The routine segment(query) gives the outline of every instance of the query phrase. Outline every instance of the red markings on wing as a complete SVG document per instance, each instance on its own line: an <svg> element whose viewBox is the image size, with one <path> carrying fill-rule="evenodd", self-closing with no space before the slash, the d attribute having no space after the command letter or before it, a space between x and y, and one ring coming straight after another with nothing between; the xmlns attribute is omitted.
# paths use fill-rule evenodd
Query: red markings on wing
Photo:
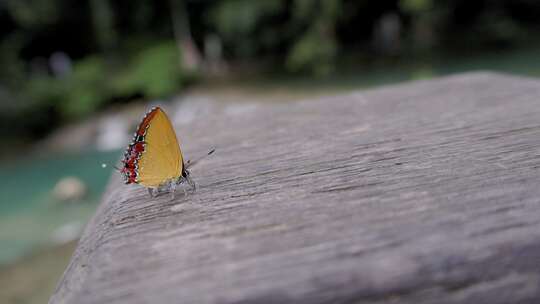
<svg viewBox="0 0 540 304"><path fill-rule="evenodd" d="M139 136L144 136L147 128L151 121L160 109L159 107L156 107L151 110L151 111L147 113L139 125L139 126L136 133Z"/></svg>
<svg viewBox="0 0 540 304"><path fill-rule="evenodd" d="M137 179L138 171L138 161L145 149L145 145L144 138L146 134L147 129L152 120L160 109L159 107L155 107L149 112L145 116L139 125L136 132L133 140L127 148L124 154L124 158L122 161L123 167L120 171L124 178L126 184L134 183L138 183Z"/></svg>

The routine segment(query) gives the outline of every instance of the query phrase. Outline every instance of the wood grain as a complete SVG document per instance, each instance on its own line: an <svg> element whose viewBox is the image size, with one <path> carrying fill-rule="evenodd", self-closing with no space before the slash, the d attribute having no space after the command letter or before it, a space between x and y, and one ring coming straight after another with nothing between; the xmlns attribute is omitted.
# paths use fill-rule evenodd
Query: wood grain
<svg viewBox="0 0 540 304"><path fill-rule="evenodd" d="M68 267L49 303L502 303L540 303L540 81L491 73L471 73L318 99L284 104L247 104L225 105L208 102L194 111L182 105L173 116L187 158L203 154L212 146L217 147L216 153L191 171L199 186L197 193L185 197L179 193L173 200L168 194L151 200L145 189L121 184L119 176L113 177L98 211L88 226Z"/></svg>

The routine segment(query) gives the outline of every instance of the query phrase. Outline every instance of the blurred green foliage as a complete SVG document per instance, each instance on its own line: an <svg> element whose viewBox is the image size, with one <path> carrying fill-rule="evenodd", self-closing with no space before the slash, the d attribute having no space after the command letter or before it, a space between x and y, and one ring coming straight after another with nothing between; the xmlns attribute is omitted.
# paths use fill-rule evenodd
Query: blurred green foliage
<svg viewBox="0 0 540 304"><path fill-rule="evenodd" d="M362 65L374 59L417 56L437 50L442 50L504 47L523 42L527 43L538 33L540 2L532 0L448 1L422 0L265 0L261 1L245 0L93 0L81 1L59 0L0 0L0 128L2 135L39 137L58 124L85 116L112 103L129 101L134 98L165 98L176 93L194 79L202 79L213 71L209 66L226 66L234 73L236 65L245 68L246 63L253 71L276 70L282 73L300 73L319 76L331 75L342 63ZM221 65L214 65L217 59Z"/></svg>
<svg viewBox="0 0 540 304"><path fill-rule="evenodd" d="M433 8L433 0L402 0L399 2L399 6L404 12L414 14L421 13L429 10Z"/></svg>
<svg viewBox="0 0 540 304"><path fill-rule="evenodd" d="M112 87L113 91L116 96L128 96L136 92L142 92L145 96L156 97L166 97L172 94L181 87L182 83L187 80L188 76L183 74L180 64L180 55L175 43L164 43L151 46L135 55L133 59L112 81Z"/></svg>
<svg viewBox="0 0 540 304"><path fill-rule="evenodd" d="M306 28L298 38L292 45L286 59L286 67L291 71L309 71L317 75L322 75L329 74L333 68L334 61L337 54L338 46L335 30L336 23L341 12L341 8L340 1L326 0L295 0L292 13L292 19L301 24Z"/></svg>
<svg viewBox="0 0 540 304"><path fill-rule="evenodd" d="M133 56L133 58L121 65L108 64L102 56L88 56L76 62L69 77L58 78L48 75L32 75L25 86L24 99L32 102L36 106L56 107L62 119L79 118L95 111L104 104L118 96L131 96L139 94L152 98L159 98L169 96L179 89L187 76L182 74L179 65L179 56L178 51L174 43L162 43L160 44L152 45Z"/></svg>

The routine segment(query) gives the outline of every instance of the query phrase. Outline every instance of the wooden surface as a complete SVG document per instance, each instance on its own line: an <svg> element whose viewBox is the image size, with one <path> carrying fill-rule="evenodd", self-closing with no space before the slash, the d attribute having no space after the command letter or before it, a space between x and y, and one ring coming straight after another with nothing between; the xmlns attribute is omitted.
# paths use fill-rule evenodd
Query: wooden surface
<svg viewBox="0 0 540 304"><path fill-rule="evenodd" d="M203 154L212 146L217 147L216 153L191 171L200 188L196 194L185 197L180 191L173 201L168 194L151 200L145 189L121 184L119 176L114 176L99 208L84 234L70 264L50 303L490 303L540 303L540 81L488 73L471 73L433 80L409 83L339 96L285 104L244 104L225 105L206 102L184 104L172 115L187 158Z"/></svg>

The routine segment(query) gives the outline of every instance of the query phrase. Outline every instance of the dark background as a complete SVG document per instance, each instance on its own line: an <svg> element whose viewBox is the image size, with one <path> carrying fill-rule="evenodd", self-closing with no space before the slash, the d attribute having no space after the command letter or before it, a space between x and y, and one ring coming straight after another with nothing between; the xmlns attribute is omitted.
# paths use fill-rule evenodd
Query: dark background
<svg viewBox="0 0 540 304"><path fill-rule="evenodd" d="M214 0L100 0L80 1L58 0L2 0L0 4L0 131L5 139L21 143L42 137L65 122L77 120L116 103L126 103L138 99L164 98L180 93L188 87L218 80L242 81L242 77L248 75L261 83L276 81L285 77L337 81L335 77L357 73L367 78L373 66L399 66L408 62L438 62L466 55L518 48L534 44L539 28L540 2L532 0L479 0L475 1L393 0L370 1L344 0Z"/></svg>

